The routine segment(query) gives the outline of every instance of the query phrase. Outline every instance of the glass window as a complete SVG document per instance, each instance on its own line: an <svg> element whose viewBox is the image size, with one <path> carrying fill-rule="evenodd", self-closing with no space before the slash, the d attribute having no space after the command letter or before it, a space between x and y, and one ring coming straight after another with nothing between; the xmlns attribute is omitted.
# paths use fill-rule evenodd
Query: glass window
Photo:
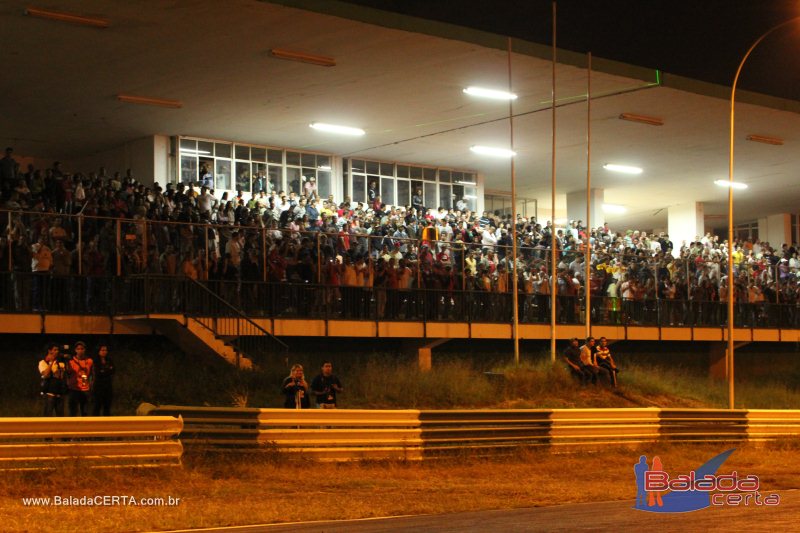
<svg viewBox="0 0 800 533"><path fill-rule="evenodd" d="M304 194L308 195L312 192L312 188L316 192L316 168L303 168L302 173L301 186ZM314 180L312 185L312 177Z"/></svg>
<svg viewBox="0 0 800 533"><path fill-rule="evenodd" d="M250 146L236 145L235 148L235 158L242 160L250 160Z"/></svg>
<svg viewBox="0 0 800 533"><path fill-rule="evenodd" d="M419 180L422 179L422 169L419 167L410 167L410 173L411 179Z"/></svg>
<svg viewBox="0 0 800 533"><path fill-rule="evenodd" d="M252 190L253 194L259 193L263 190L268 191L266 174L267 176L267 165L264 163L260 163L252 162Z"/></svg>
<svg viewBox="0 0 800 533"><path fill-rule="evenodd" d="M349 172L349 161L346 157L343 161L343 171L342 175L343 175L342 191L343 197L347 197L351 195L350 187Z"/></svg>
<svg viewBox="0 0 800 533"><path fill-rule="evenodd" d="M369 174L379 174L379 170L380 166L378 162L372 161L366 161L366 173Z"/></svg>
<svg viewBox="0 0 800 533"><path fill-rule="evenodd" d="M397 177L409 178L409 167L406 165L398 165L397 168Z"/></svg>
<svg viewBox="0 0 800 533"><path fill-rule="evenodd" d="M451 172L447 170L440 170L439 173L439 181L442 182L451 182Z"/></svg>
<svg viewBox="0 0 800 533"><path fill-rule="evenodd" d="M411 193L410 182L406 180L397 180L397 197L396 201L398 205L406 206L411 205L411 198L410 200Z"/></svg>
<svg viewBox="0 0 800 533"><path fill-rule="evenodd" d="M236 173L235 188L238 191L247 192L251 192L250 166L249 162L236 161L235 166Z"/></svg>
<svg viewBox="0 0 800 533"><path fill-rule="evenodd" d="M449 209L453 207L451 185L447 184L439 184L439 206L444 207Z"/></svg>
<svg viewBox="0 0 800 533"><path fill-rule="evenodd" d="M437 180L436 179L436 169L432 168L424 168L423 171L423 179L433 181Z"/></svg>
<svg viewBox="0 0 800 533"><path fill-rule="evenodd" d="M362 160L352 160L352 172L359 172L364 173L365 171L365 162Z"/></svg>
<svg viewBox="0 0 800 533"><path fill-rule="evenodd" d="M352 182L353 192L351 198L351 203L360 202L366 202L366 178L364 175L352 174Z"/></svg>
<svg viewBox="0 0 800 533"><path fill-rule="evenodd" d="M427 209L432 209L438 208L437 197L437 187L436 183L429 182L425 182L423 187L424 197L424 204Z"/></svg>
<svg viewBox="0 0 800 533"><path fill-rule="evenodd" d="M367 176L367 189L368 187L367 201L372 202L371 196L376 196L376 197L381 195L381 185L379 177L374 175L369 175L371 176Z"/></svg>
<svg viewBox="0 0 800 533"><path fill-rule="evenodd" d="M232 190L231 169L231 164L230 160L216 159L216 168L215 177L216 189L228 190ZM216 146L220 146L218 142ZM230 145L228 145L229 149Z"/></svg>
<svg viewBox="0 0 800 533"><path fill-rule="evenodd" d="M266 155L267 151L265 148L255 147L251 147L251 160L257 162L264 162L266 159Z"/></svg>
<svg viewBox="0 0 800 533"><path fill-rule="evenodd" d="M180 147L182 150L193 151L197 150L197 141L191 139L187 139L181 138L180 143Z"/></svg>
<svg viewBox="0 0 800 533"><path fill-rule="evenodd" d="M300 154L297 152L292 152L286 151L286 165L293 165L300 166L301 160Z"/></svg>
<svg viewBox="0 0 800 533"><path fill-rule="evenodd" d="M301 154L301 158L302 166L307 167L316 167L316 154L307 154L303 153L305 154Z"/></svg>
<svg viewBox="0 0 800 533"><path fill-rule="evenodd" d="M227 143L215 143L215 157L231 158L232 145Z"/></svg>
<svg viewBox="0 0 800 533"><path fill-rule="evenodd" d="M459 200L462 200L464 195L464 186L460 185L453 185L452 187L453 203L453 207L456 207Z"/></svg>
<svg viewBox="0 0 800 533"><path fill-rule="evenodd" d="M181 174L180 178L182 183L190 183L198 180L198 161L196 156L181 155Z"/></svg>
<svg viewBox="0 0 800 533"><path fill-rule="evenodd" d="M215 167L214 159L201 156L199 159L199 174L197 178L201 185L214 189L215 187L214 177Z"/></svg>
<svg viewBox="0 0 800 533"><path fill-rule="evenodd" d="M469 210L473 212L477 211L477 189L474 187L464 187L464 198L467 203Z"/></svg>
<svg viewBox="0 0 800 533"><path fill-rule="evenodd" d="M321 170L317 172L317 182L318 194L321 198L325 199L332 194L331 179L331 171L325 171Z"/></svg>
<svg viewBox="0 0 800 533"><path fill-rule="evenodd" d="M282 164L283 162L283 154L282 150L268 149L267 154L269 163Z"/></svg>
<svg viewBox="0 0 800 533"><path fill-rule="evenodd" d="M394 176L394 164L392 163L380 163L380 174L383 176Z"/></svg>
<svg viewBox="0 0 800 533"><path fill-rule="evenodd" d="M268 165L268 188L267 192L275 191L276 192L280 192L281 190L285 190L283 183L283 171L282 167L274 165Z"/></svg>
<svg viewBox="0 0 800 533"><path fill-rule="evenodd" d="M214 152L214 143L206 141L198 141L198 146L197 150L199 155L209 157L213 156Z"/></svg>
<svg viewBox="0 0 800 533"><path fill-rule="evenodd" d="M381 178L381 201L387 205L395 205L394 184L394 178Z"/></svg>
<svg viewBox="0 0 800 533"><path fill-rule="evenodd" d="M288 192L294 192L299 195L301 190L302 185L301 178L302 180L301 172L301 168L286 167L286 174L287 186ZM287 158L289 153L287 151Z"/></svg>
<svg viewBox="0 0 800 533"><path fill-rule="evenodd" d="M474 186L476 183L476 179L474 174L470 173L464 173L463 176L463 181Z"/></svg>
<svg viewBox="0 0 800 533"><path fill-rule="evenodd" d="M331 162L329 156L321 155L317 155L317 168L323 170L331 170Z"/></svg>

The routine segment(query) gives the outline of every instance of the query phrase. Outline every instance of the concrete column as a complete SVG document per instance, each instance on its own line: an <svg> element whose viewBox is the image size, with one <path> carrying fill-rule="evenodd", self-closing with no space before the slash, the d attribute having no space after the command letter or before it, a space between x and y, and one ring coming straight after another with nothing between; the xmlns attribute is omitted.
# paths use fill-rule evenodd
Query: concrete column
<svg viewBox="0 0 800 533"><path fill-rule="evenodd" d="M590 220L586 221L586 189L567 193L567 215L569 220L582 220L585 227L595 227L602 226L605 220L602 209L602 205L604 201L604 189L591 188L590 193Z"/></svg>
<svg viewBox="0 0 800 533"><path fill-rule="evenodd" d="M771 215L758 219L758 232L759 240L763 242L769 242L771 247L779 251L783 243L791 244L793 240L791 232L791 214L782 213Z"/></svg>
<svg viewBox="0 0 800 533"><path fill-rule="evenodd" d="M691 202L689 203L676 205L668 207L668 233L674 247L673 254L677 256L684 241L688 244L705 235L704 212L704 205L700 202Z"/></svg>

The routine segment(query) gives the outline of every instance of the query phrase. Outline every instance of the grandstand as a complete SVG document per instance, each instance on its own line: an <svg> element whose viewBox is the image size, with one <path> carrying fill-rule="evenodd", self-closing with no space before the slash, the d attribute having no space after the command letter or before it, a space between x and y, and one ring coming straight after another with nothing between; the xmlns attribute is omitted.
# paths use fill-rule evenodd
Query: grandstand
<svg viewBox="0 0 800 533"><path fill-rule="evenodd" d="M24 16L24 3L13 2L4 10L5 40L18 46L23 72L2 81L8 119L0 134L13 151L3 162L0 261L2 332L137 334L159 331L188 350L213 352L241 365L265 351L282 350L291 336L415 338L428 365L431 347L445 338L512 338L514 272L518 283L519 338L581 337L589 320L593 335L628 340L696 340L719 346L725 338L727 297L734 290L737 342L799 341L800 329L797 195L793 186L799 155L781 145L798 128L798 103L742 92L739 171L751 188L737 197L734 272L727 272L724 194L712 181L725 172L726 89L601 59L594 63L594 175L587 221L585 114L586 61L582 56L561 51L558 69L558 184L555 211L550 207L549 102L548 49L516 41L512 58L519 203L511 209L509 160L488 158L468 150L476 145L508 146L508 108L463 94L468 85L502 86L507 76L505 41L495 36L375 12L335 3L234 1L223 3L203 1L154 13L142 3L64 3L64 10L86 12L84 18L107 21L105 28ZM362 127L363 136L341 137L307 126L321 121ZM640 177L619 177L608 163L637 164ZM780 144L753 143L745 137L767 133ZM44 72L60 82L57 90L40 87ZM588 281L583 260L587 240L592 246ZM518 263L513 264L512 230L518 233ZM629 119L653 115L661 126ZM558 289L552 301L548 286L555 276Z"/></svg>

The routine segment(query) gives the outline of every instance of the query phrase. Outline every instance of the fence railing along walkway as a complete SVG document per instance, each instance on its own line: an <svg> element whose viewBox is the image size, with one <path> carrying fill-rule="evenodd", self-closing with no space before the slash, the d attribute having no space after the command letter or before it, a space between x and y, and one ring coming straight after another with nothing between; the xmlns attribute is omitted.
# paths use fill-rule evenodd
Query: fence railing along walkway
<svg viewBox="0 0 800 533"><path fill-rule="evenodd" d="M152 407L147 413L153 415L181 416L185 424L181 437L186 445L230 449L246 449L261 448L323 460L395 459L414 460L465 450L487 452L527 446L589 446L651 442L759 442L800 437L800 410L659 409L655 408L591 409L477 410L371 410L349 409L332 410L314 409L304 410L170 406Z"/></svg>

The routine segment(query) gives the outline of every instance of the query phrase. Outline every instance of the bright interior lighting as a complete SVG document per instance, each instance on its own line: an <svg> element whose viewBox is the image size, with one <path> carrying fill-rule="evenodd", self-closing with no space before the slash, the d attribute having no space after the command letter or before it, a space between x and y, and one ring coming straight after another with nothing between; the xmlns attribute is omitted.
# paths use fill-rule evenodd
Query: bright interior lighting
<svg viewBox="0 0 800 533"><path fill-rule="evenodd" d="M729 187L735 189L740 189L740 190L748 188L747 184L739 182L732 182L728 180L715 180L714 182L717 186L724 187Z"/></svg>
<svg viewBox="0 0 800 533"><path fill-rule="evenodd" d="M345 126L322 123L311 123L309 126L314 129L321 131L354 136L361 136L366 133L363 129Z"/></svg>
<svg viewBox="0 0 800 533"><path fill-rule="evenodd" d="M477 199L477 196L473 195L464 195L463 198L466 199Z"/></svg>
<svg viewBox="0 0 800 533"><path fill-rule="evenodd" d="M196 154L200 155L205 154L210 154L210 152L209 151L201 150L189 149L185 148L181 148L181 152L183 153L192 154Z"/></svg>
<svg viewBox="0 0 800 533"><path fill-rule="evenodd" d="M603 168L607 170L617 172L634 175L642 174L643 170L644 169L637 167L608 163L603 165Z"/></svg>
<svg viewBox="0 0 800 533"><path fill-rule="evenodd" d="M608 213L612 213L621 214L627 211L626 207L621 205L611 204L605 204L605 202L602 206L603 211Z"/></svg>
<svg viewBox="0 0 800 533"><path fill-rule="evenodd" d="M476 182L466 181L461 181L457 180L455 183L460 185L475 186L476 184Z"/></svg>
<svg viewBox="0 0 800 533"><path fill-rule="evenodd" d="M475 145L470 147L470 150L474 153L482 155L486 155L498 157L505 157L509 158L515 156L517 152L507 149Z"/></svg>
<svg viewBox="0 0 800 533"><path fill-rule="evenodd" d="M517 99L517 95L506 91L489 89L471 86L463 89L464 94L498 100L513 100Z"/></svg>
<svg viewBox="0 0 800 533"><path fill-rule="evenodd" d="M331 170L331 166L326 165L322 165L317 167L319 170L323 170L327 171Z"/></svg>

